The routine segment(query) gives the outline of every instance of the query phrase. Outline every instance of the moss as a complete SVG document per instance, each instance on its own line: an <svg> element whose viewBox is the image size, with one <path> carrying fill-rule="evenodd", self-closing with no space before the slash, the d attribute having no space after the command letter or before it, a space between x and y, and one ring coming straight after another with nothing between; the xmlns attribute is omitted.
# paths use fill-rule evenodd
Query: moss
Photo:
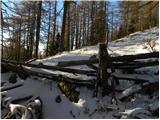
<svg viewBox="0 0 160 120"><path fill-rule="evenodd" d="M60 89L65 96L72 102L76 102L77 103L79 99L80 98L78 98L80 93L77 91L76 91L74 86L66 82L62 81L61 80L58 84L59 89Z"/></svg>

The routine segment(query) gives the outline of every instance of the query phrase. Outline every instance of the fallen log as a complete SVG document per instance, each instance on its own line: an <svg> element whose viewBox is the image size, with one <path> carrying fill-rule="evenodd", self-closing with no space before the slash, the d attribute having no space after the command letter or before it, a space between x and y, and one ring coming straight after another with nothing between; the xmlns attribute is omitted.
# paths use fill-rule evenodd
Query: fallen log
<svg viewBox="0 0 160 120"><path fill-rule="evenodd" d="M138 92L142 89L141 85L135 85L133 86L129 88L128 88L122 92L123 93L119 96L119 100L122 101L123 101L130 96Z"/></svg>
<svg viewBox="0 0 160 120"><path fill-rule="evenodd" d="M2 60L2 64L4 61L6 63L17 64L29 67L39 68L48 69L56 71L60 71L65 72L76 74L82 74L92 76L96 76L96 72L92 70L93 71L89 70L83 70L68 68L64 68L56 66L52 66L40 64L39 65L33 64L19 63L12 61L8 61Z"/></svg>
<svg viewBox="0 0 160 120"><path fill-rule="evenodd" d="M79 65L83 65L93 63L91 64L98 63L98 59L96 58L90 60L86 60L72 61L68 61L58 62L58 65L56 66L62 67L75 66Z"/></svg>
<svg viewBox="0 0 160 120"><path fill-rule="evenodd" d="M157 89L159 86L159 81L154 81L156 82L148 83L143 83L142 85L138 84L140 85L135 85L129 88L128 88L122 92L123 93L119 96L119 100L123 101L129 97L130 96L134 95L136 93L147 93L149 89L150 91L149 95L150 94L152 93L156 90L159 90Z"/></svg>
<svg viewBox="0 0 160 120"><path fill-rule="evenodd" d="M92 64L87 64L88 67L94 69L92 70L96 70L97 72L98 68L98 67Z"/></svg>
<svg viewBox="0 0 160 120"><path fill-rule="evenodd" d="M155 59L157 60L151 61L141 61L127 62L117 63L113 63L114 67L117 69L134 69L144 67L150 66L154 66L159 65L159 60Z"/></svg>
<svg viewBox="0 0 160 120"><path fill-rule="evenodd" d="M64 79L63 80L70 83L75 84L82 86L93 86L95 81L94 79L90 80L82 80L74 78L70 78L64 75L59 75L55 74L51 73L53 74L42 73L30 70L26 70L28 69L24 70L29 73L28 74L35 76L42 77L52 80L57 81Z"/></svg>
<svg viewBox="0 0 160 120"><path fill-rule="evenodd" d="M4 68L17 73L20 78L22 79L26 79L29 75L28 76L27 72L24 71L23 67L12 64L8 63L1 62L2 67L3 66L2 70Z"/></svg>
<svg viewBox="0 0 160 120"><path fill-rule="evenodd" d="M1 91L5 91L9 90L23 86L22 82L21 84L13 85L10 86L5 88L6 87L2 87L1 90Z"/></svg>
<svg viewBox="0 0 160 120"><path fill-rule="evenodd" d="M37 77L42 77L54 80L58 80L63 78L64 80L70 83L81 85L89 86L93 86L95 80L82 80L71 78L68 77L64 75L50 74L33 71L25 68L22 67L22 65L20 70L22 71L19 71L19 67L21 66L11 65L13 64L7 64L7 68L8 67L8 65L11 70L12 71L17 73L18 72L24 73L29 76L30 75L39 76ZM1 64L5 64L7 63L3 63Z"/></svg>
<svg viewBox="0 0 160 120"><path fill-rule="evenodd" d="M30 63L38 59L36 58L34 58L24 62L27 64Z"/></svg>
<svg viewBox="0 0 160 120"><path fill-rule="evenodd" d="M154 58L159 58L159 52L154 52L150 53L146 53L134 55L128 55L113 57L111 58L113 62L114 61L132 61L137 59L141 59Z"/></svg>
<svg viewBox="0 0 160 120"><path fill-rule="evenodd" d="M112 73L111 75L118 79L125 80L134 81L143 83L144 82L148 82L153 79L153 77L149 75L145 75L133 74L124 74L116 73ZM157 79L158 81L158 77L154 77Z"/></svg>
<svg viewBox="0 0 160 120"><path fill-rule="evenodd" d="M127 55L112 57L111 58L112 61L132 61L138 59L154 58L159 58L159 52L155 52L151 53L147 53L134 55ZM98 58L95 58L87 60L71 61L68 61L58 62L58 65L57 66L61 67L74 66L81 65L90 64L94 64L98 63Z"/></svg>

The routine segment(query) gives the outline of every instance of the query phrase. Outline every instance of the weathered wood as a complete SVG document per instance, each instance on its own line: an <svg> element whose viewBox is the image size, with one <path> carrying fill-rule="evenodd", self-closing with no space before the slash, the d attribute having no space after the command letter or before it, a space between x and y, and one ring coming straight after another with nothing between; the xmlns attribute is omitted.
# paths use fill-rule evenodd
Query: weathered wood
<svg viewBox="0 0 160 120"><path fill-rule="evenodd" d="M31 59L27 61L23 62L27 64L32 62L38 59L36 58L32 58L34 59Z"/></svg>
<svg viewBox="0 0 160 120"><path fill-rule="evenodd" d="M21 79L26 79L29 75L28 76L27 71L26 73L23 69L23 67L12 64L8 63L1 62L1 65L3 65L3 67L11 71L16 72Z"/></svg>
<svg viewBox="0 0 160 120"><path fill-rule="evenodd" d="M128 55L113 57L111 58L113 62L114 61L132 61L137 59L141 59L154 58L159 58L159 52L154 52L150 53L146 53L134 55Z"/></svg>
<svg viewBox="0 0 160 120"><path fill-rule="evenodd" d="M78 79L70 78L64 75L52 74L54 73L50 74L44 73L34 71L24 68L21 66L22 70L21 68L21 72L22 72L28 75L33 75L41 77L43 77L54 80L60 80L58 79L62 78L66 81L70 83L76 84L79 85L89 86L93 86L95 80L91 79L93 80L82 80ZM15 72L19 72L19 70L18 70L20 66L13 65L11 64L9 64L9 66L11 69L12 70ZM16 68L18 69L13 68L15 67L16 66ZM2 63L5 64L7 63Z"/></svg>
<svg viewBox="0 0 160 120"><path fill-rule="evenodd" d="M52 66L40 64L39 65L35 64L30 64L22 63L18 63L20 65L24 65L25 66L39 68L48 69L56 71L60 71L65 72L76 74L81 74L93 76L96 76L96 72L92 70L83 70L68 68L64 68L56 66ZM18 62L10 61L4 61L3 59L2 64L4 62L8 63L17 64L17 63Z"/></svg>
<svg viewBox="0 0 160 120"><path fill-rule="evenodd" d="M151 60L143 61L139 61L127 62L117 63L113 63L114 68L119 69L134 69L144 67L150 66L154 66L159 65L159 61L157 58L156 60L150 61Z"/></svg>
<svg viewBox="0 0 160 120"><path fill-rule="evenodd" d="M99 74L100 78L100 84L102 87L102 96L106 96L104 95L108 94L109 90L108 89L108 80L107 80L109 76L108 72L107 71L107 66L108 68L107 61L108 63L107 59L108 53L106 49L106 45L104 43L100 43L99 46L99 69L100 73L99 71L100 76Z"/></svg>
<svg viewBox="0 0 160 120"><path fill-rule="evenodd" d="M1 90L1 91L5 91L9 90L23 86L22 82L21 84L13 85L10 86L5 88L6 87L2 87Z"/></svg>
<svg viewBox="0 0 160 120"><path fill-rule="evenodd" d="M141 85L142 84L131 86L133 87L128 88L122 92L123 93L119 96L119 100L123 101L129 97L130 96L134 95L136 93L147 93L149 89L151 91L149 92L154 92L154 91L159 89L157 89L159 86L159 81L154 81L156 82L148 83L144 83Z"/></svg>
<svg viewBox="0 0 160 120"><path fill-rule="evenodd" d="M41 73L36 71L28 70L27 69L24 71L28 72L28 74L35 76L47 78L51 80L58 81L62 79L67 82L74 84L76 84L82 86L93 86L95 81L94 79L88 80L82 80L74 78L70 78L64 75L59 75L55 74L51 73L53 74Z"/></svg>
<svg viewBox="0 0 160 120"><path fill-rule="evenodd" d="M98 67L92 64L88 64L86 65L94 70L98 70Z"/></svg>
<svg viewBox="0 0 160 120"><path fill-rule="evenodd" d="M116 73L112 73L111 75L118 79L125 80L134 81L143 83L144 82L149 82L152 78L153 80L153 77L149 75L145 75L133 74L126 74ZM155 78L156 78L156 77L155 76ZM157 78L158 80L158 77Z"/></svg>
<svg viewBox="0 0 160 120"><path fill-rule="evenodd" d="M91 63L94 64L94 63L98 63L98 59L96 58L89 60L84 60L70 61L66 61L58 62L58 65L56 66L62 67L75 66L79 65L83 65Z"/></svg>
<svg viewBox="0 0 160 120"><path fill-rule="evenodd" d="M141 59L154 58L159 58L159 52L154 52L152 53L148 53L133 55L127 55L112 57L111 58L112 61L132 61L137 59ZM90 64L94 64L98 63L98 59L96 58L92 58L94 59L86 60L72 61L68 61L58 62L58 65L56 66L63 67L72 66L83 65L88 64L92 63Z"/></svg>
<svg viewBox="0 0 160 120"><path fill-rule="evenodd" d="M119 100L123 101L127 98L129 97L127 96L130 96L134 94L139 92L142 88L141 85L135 85L133 86L129 88L128 88L122 92L123 93L119 96Z"/></svg>

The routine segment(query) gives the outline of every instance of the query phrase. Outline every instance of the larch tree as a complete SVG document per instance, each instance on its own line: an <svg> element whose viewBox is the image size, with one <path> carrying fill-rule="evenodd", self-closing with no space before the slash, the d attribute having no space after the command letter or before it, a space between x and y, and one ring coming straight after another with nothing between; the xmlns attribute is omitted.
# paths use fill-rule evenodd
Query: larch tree
<svg viewBox="0 0 160 120"><path fill-rule="evenodd" d="M40 38L40 33L41 19L41 13L42 5L42 1L40 1L39 0L38 5L37 9L38 7L37 13L38 11L37 15L36 19L37 17L36 31L36 40L35 45L36 43L35 50L35 57L38 58L38 50Z"/></svg>

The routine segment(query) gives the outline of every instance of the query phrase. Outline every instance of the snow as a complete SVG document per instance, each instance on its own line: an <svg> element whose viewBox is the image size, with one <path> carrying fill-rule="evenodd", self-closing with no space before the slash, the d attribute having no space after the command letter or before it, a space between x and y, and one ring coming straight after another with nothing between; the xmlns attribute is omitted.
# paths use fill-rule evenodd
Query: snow
<svg viewBox="0 0 160 120"><path fill-rule="evenodd" d="M51 79L42 78L33 76L28 77L25 81L18 78L17 83L13 84L8 82L9 77L14 73L10 72L8 73L1 73L1 82L6 82L3 87L5 87L16 84L23 83L23 86L5 92L6 97L11 97L11 101L12 100L22 97L31 95L36 96L40 96L43 102L43 118L47 119L50 118L59 119L59 118L63 119L70 118L92 118L96 119L103 118L115 118L114 115L120 116L120 118L134 118L139 113L139 117L146 118L153 118L148 110L148 106L149 107L155 106L160 103L152 104L148 104L153 102L152 98L145 95L135 94L136 97L129 101L122 102L118 100L118 105L112 102L112 97L108 96L102 97L100 93L101 90L99 88L99 93L97 98L93 96L93 89L85 87L79 87L75 89L80 92L79 99L78 103L70 102L68 98L67 99L63 93L59 90L57 82ZM144 45L146 45L148 39L156 40L156 45L155 49L159 52L159 42L158 44L159 29L155 27L155 28L150 29L143 31L138 32L128 35L128 36L109 43L109 53L113 56L125 55L129 55L143 53L148 53L152 51L148 46L144 48ZM58 64L58 62L62 61L79 60L88 60L92 56L98 54L98 45L94 46L91 46L68 52L64 52L48 58L35 61L31 63L37 64L42 63L45 65L50 65L54 66ZM41 72L59 74L67 75L69 77L85 80L90 79L94 79L94 77L89 77L85 75L75 75L63 72L58 71L54 71L43 69L37 68L25 67L28 69ZM142 74L146 74L151 76L151 81L157 80L159 77L154 77L154 73L159 71L159 66L153 67L148 67L137 69L135 70ZM115 88L119 89L123 89L129 88L134 85L134 81L126 81L120 80L120 84ZM86 65L70 67L71 68L87 70L91 70ZM62 101L59 103L56 102L55 99L58 95L61 97ZM127 94L127 91L124 91L123 94ZM118 96L121 94L117 93L115 94ZM108 109L113 107L113 110ZM121 71L117 71L117 72L121 73Z"/></svg>

